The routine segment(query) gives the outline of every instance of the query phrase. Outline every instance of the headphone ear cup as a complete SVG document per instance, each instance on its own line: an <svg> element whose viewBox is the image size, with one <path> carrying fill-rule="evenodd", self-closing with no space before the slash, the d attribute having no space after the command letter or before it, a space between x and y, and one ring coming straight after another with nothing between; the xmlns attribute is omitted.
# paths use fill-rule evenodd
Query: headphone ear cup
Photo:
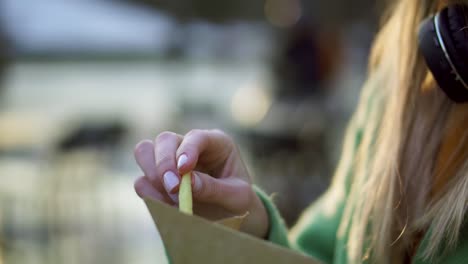
<svg viewBox="0 0 468 264"><path fill-rule="evenodd" d="M465 16L468 14L464 12L465 7L460 5L456 5L450 7L446 9L446 16L447 20L446 25L442 27L441 31L446 33L445 41L448 45L448 52L453 62L456 67L459 74L465 77L465 82L468 75L468 40L467 36L468 28L465 30L462 29L467 26Z"/></svg>
<svg viewBox="0 0 468 264"><path fill-rule="evenodd" d="M456 6L448 9L448 17L450 30L453 41L456 49L461 58L468 58L468 6ZM468 64L468 61L462 61L466 64Z"/></svg>
<svg viewBox="0 0 468 264"><path fill-rule="evenodd" d="M457 80L455 72L446 55L440 43L435 24L435 19L431 17L422 22L419 31L419 47L429 69L433 75L439 86L452 101L459 103L464 103L468 102L468 89L465 88L461 82ZM466 78L468 74L464 69L468 69L467 64L462 58L468 58L458 53L451 36L451 32L449 28L450 20L454 25L460 21L458 20L454 20L461 18L457 15L454 19L448 19L448 10L444 9L439 15L439 28L441 37L451 61L453 63L457 70L464 70L460 74Z"/></svg>

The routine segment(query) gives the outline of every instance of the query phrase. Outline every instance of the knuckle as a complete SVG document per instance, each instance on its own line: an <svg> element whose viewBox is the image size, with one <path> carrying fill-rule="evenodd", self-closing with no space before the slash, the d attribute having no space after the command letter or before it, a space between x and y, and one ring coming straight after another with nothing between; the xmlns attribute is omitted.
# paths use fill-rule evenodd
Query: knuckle
<svg viewBox="0 0 468 264"><path fill-rule="evenodd" d="M212 133L218 136L227 142L231 143L234 142L234 141L230 135L229 135L225 132L219 129L215 129L211 130Z"/></svg>
<svg viewBox="0 0 468 264"><path fill-rule="evenodd" d="M210 178L205 178L204 182L203 180L202 188L193 190L195 196L199 197L205 201L214 201L215 199L219 199L218 193L219 195L220 189L218 185Z"/></svg>
<svg viewBox="0 0 468 264"><path fill-rule="evenodd" d="M199 129L193 129L189 131L186 135L186 137L197 137L203 135L206 131Z"/></svg>
<svg viewBox="0 0 468 264"><path fill-rule="evenodd" d="M223 136L227 136L227 135L223 130L219 129L211 129L213 130L209 130L213 133L218 134Z"/></svg>
<svg viewBox="0 0 468 264"><path fill-rule="evenodd" d="M168 164L175 163L175 158L171 155L162 153L158 153L157 157L156 158L156 165L159 166L160 166L164 164Z"/></svg>
<svg viewBox="0 0 468 264"><path fill-rule="evenodd" d="M218 185L211 182L209 183L211 184L206 184L202 191L203 192L203 196L208 200L213 201L220 198L219 193L220 193L220 189Z"/></svg>
<svg viewBox="0 0 468 264"><path fill-rule="evenodd" d="M152 148L152 141L148 140L142 140L135 145L134 150L134 154L137 155L143 152L145 148L149 145L151 145Z"/></svg>
<svg viewBox="0 0 468 264"><path fill-rule="evenodd" d="M186 142L182 147L180 151L193 155L193 154L197 153L197 145L195 143L191 142Z"/></svg>
<svg viewBox="0 0 468 264"><path fill-rule="evenodd" d="M243 182L243 184L241 184L239 188L239 192L240 192L237 196L239 200L239 204L241 208L247 208L248 206L254 198L254 193L251 186L247 182Z"/></svg>
<svg viewBox="0 0 468 264"><path fill-rule="evenodd" d="M170 140L177 138L177 134L173 132L169 131L165 131L161 133L156 137L156 142L160 142Z"/></svg>
<svg viewBox="0 0 468 264"><path fill-rule="evenodd" d="M145 190L147 187L147 183L144 179L143 177L139 177L134 183L134 189L138 196L140 196L142 199L145 195Z"/></svg>
<svg viewBox="0 0 468 264"><path fill-rule="evenodd" d="M134 188L137 192L141 192L141 191L144 187L145 183L142 177L140 178L138 178L134 183Z"/></svg>
<svg viewBox="0 0 468 264"><path fill-rule="evenodd" d="M165 189L163 183L162 175L160 175L151 181L151 185L159 192L161 193L165 193Z"/></svg>

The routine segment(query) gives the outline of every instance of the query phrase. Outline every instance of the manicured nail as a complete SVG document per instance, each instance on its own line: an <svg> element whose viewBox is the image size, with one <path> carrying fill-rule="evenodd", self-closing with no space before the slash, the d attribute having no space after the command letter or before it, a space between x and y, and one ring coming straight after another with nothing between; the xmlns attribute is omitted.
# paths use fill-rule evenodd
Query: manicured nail
<svg viewBox="0 0 468 264"><path fill-rule="evenodd" d="M170 194L179 183L180 181L178 177L173 173L174 172L168 171L163 175L164 186L167 192L168 193Z"/></svg>
<svg viewBox="0 0 468 264"><path fill-rule="evenodd" d="M182 154L179 158L178 160L177 167L179 169L187 163L188 158L186 154Z"/></svg>

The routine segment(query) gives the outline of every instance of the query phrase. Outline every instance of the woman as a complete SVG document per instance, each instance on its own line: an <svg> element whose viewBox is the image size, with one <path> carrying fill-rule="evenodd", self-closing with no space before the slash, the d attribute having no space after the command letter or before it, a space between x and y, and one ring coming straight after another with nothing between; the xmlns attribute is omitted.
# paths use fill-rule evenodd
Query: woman
<svg viewBox="0 0 468 264"><path fill-rule="evenodd" d="M250 177L232 140L220 131L194 130L184 136L168 132L160 134L155 141L142 141L135 149L136 160L146 175L135 182L135 189L140 196L159 200L174 205L177 201L176 195L181 174L193 171L194 185L195 212L209 220L249 211L250 215L244 226L243 231L278 244L300 250L326 263L468 263L468 231L466 217L468 190L468 104L457 104L450 100L438 86L418 48L418 30L422 21L453 2L434 0L400 0L392 6L391 11L375 41L371 58L369 76L362 93L359 106L348 128L343 149L343 155L329 190L316 202L309 207L289 235L274 205L262 191L252 186Z"/></svg>

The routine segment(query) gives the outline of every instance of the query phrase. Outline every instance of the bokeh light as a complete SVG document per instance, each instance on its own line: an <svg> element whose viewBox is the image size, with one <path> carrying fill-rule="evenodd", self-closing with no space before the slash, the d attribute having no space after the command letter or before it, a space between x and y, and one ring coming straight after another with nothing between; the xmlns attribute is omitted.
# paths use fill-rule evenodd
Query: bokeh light
<svg viewBox="0 0 468 264"><path fill-rule="evenodd" d="M233 96L231 106L231 110L233 117L240 125L248 127L249 126L253 126L257 124L264 118L268 111L272 103L272 97L268 90L262 86L257 83L252 84L240 87Z"/></svg>

